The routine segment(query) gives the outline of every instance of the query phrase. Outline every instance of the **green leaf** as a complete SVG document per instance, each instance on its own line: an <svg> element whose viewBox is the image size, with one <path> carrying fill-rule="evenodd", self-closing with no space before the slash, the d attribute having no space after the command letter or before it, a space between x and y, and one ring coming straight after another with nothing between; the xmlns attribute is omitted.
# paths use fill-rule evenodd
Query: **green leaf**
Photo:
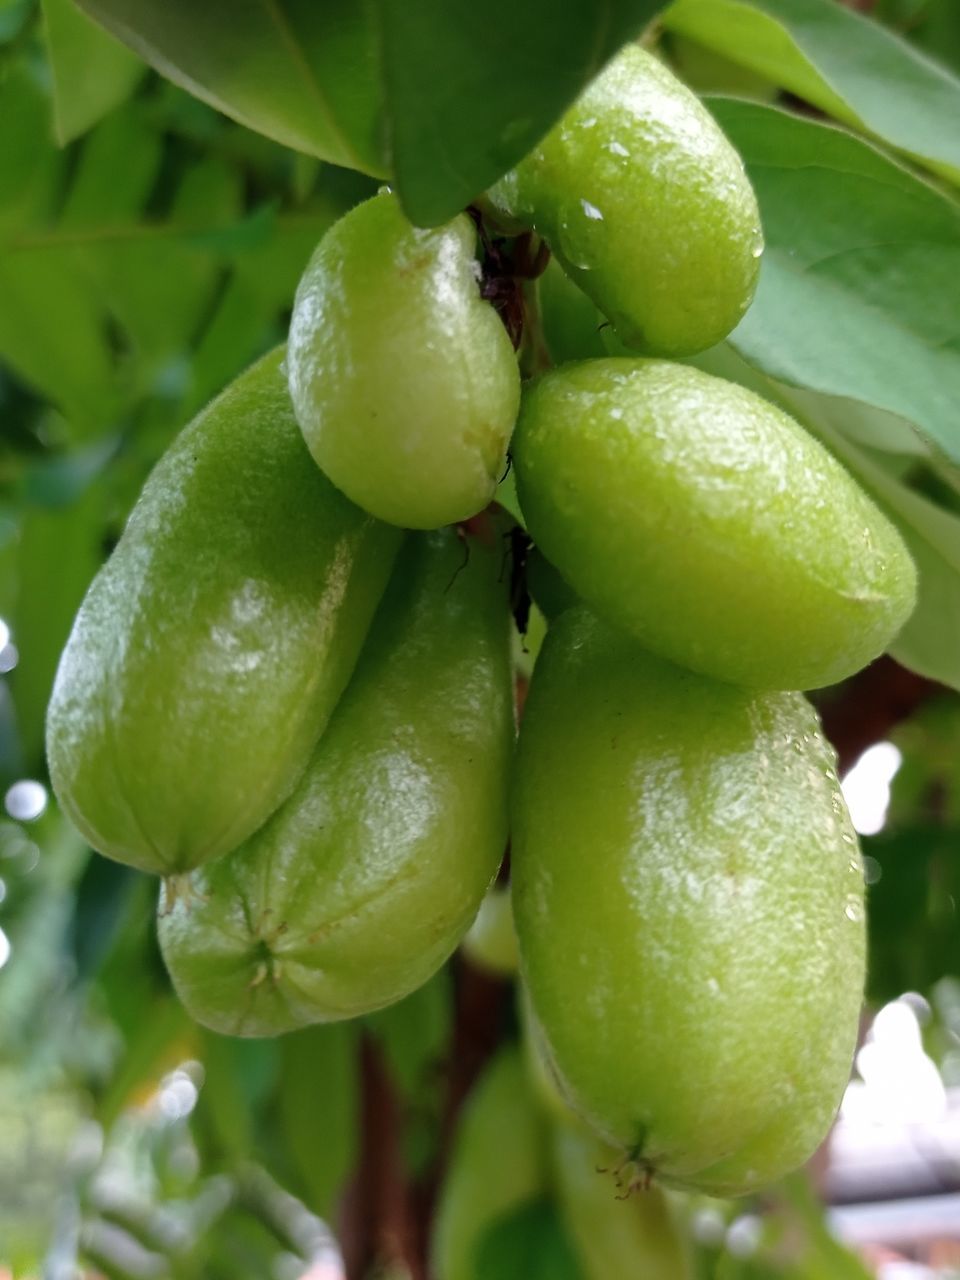
<svg viewBox="0 0 960 1280"><path fill-rule="evenodd" d="M420 0L416 4L378 0L387 113L386 123L398 192L412 220L425 226L440 223L474 199L533 147L569 104L623 44L636 35L659 7L655 0L571 0L559 6L552 0L530 0L519 10L513 0Z"/></svg>
<svg viewBox="0 0 960 1280"><path fill-rule="evenodd" d="M19 546L19 597L11 620L20 658L11 680L25 765L32 771L41 766L46 708L60 654L84 594L101 561L103 493L94 487L72 506L56 509L31 509L21 523Z"/></svg>
<svg viewBox="0 0 960 1280"><path fill-rule="evenodd" d="M666 28L683 34L766 77L846 124L862 129L952 181L960 181L960 135L954 123L960 115L960 80L880 24L831 0L676 0L662 15Z"/></svg>
<svg viewBox="0 0 960 1280"><path fill-rule="evenodd" d="M870 950L868 967L870 996L877 1001L890 1000L906 990L925 991L942 976L956 971L960 892L960 859L957 855L958 834L955 828L933 827L913 827L864 839L864 851L878 863L879 878L869 887Z"/></svg>
<svg viewBox="0 0 960 1280"><path fill-rule="evenodd" d="M480 1241L477 1252L476 1280L583 1280L583 1274L562 1222L554 1206L546 1201L540 1201L520 1208L494 1224Z"/></svg>
<svg viewBox="0 0 960 1280"><path fill-rule="evenodd" d="M218 1150L236 1161L247 1158L256 1147L255 1123L277 1079L280 1063L280 1044L271 1040L237 1040L201 1029L199 1047L204 1066L205 1078L198 1105L198 1116L211 1132Z"/></svg>
<svg viewBox="0 0 960 1280"><path fill-rule="evenodd" d="M756 104L716 99L710 106L742 155L759 197L767 245L756 299L730 340L745 359L778 380L883 409L912 423L929 443L955 462L960 461L960 422L955 407L960 399L960 293L948 284L960 273L960 209L871 146L841 131Z"/></svg>
<svg viewBox="0 0 960 1280"><path fill-rule="evenodd" d="M328 1218L355 1160L358 1141L359 1105L357 1067L357 1025L341 1023L309 1029L286 1036L281 1042L280 1113L288 1147L304 1187L304 1199L311 1210Z"/></svg>
<svg viewBox="0 0 960 1280"><path fill-rule="evenodd" d="M365 1020L368 1027L378 1038L395 1081L404 1093L411 1094L430 1080L431 1074L440 1061L449 1037L452 1014L451 980L448 970L444 967L428 982L403 1000L371 1015Z"/></svg>
<svg viewBox="0 0 960 1280"><path fill-rule="evenodd" d="M508 0L478 6L471 0L423 0L419 3L290 0L167 0L79 0L81 7L171 79L244 124L284 144L329 161L393 180L411 218L422 226L442 223L475 198L532 147L604 63L656 13L657 0L577 0L559 7L546 0L526 5L521 16Z"/></svg>
<svg viewBox="0 0 960 1280"><path fill-rule="evenodd" d="M366 5L344 0L222 0L163 0L78 0L82 9L138 52L161 73L236 120L290 147L382 177L387 170L379 121L382 101L374 38Z"/></svg>
<svg viewBox="0 0 960 1280"><path fill-rule="evenodd" d="M79 136L130 95L145 71L143 63L115 39L106 33L79 10L72 0L42 0L48 52L53 77L55 125L58 139L62 145Z"/></svg>

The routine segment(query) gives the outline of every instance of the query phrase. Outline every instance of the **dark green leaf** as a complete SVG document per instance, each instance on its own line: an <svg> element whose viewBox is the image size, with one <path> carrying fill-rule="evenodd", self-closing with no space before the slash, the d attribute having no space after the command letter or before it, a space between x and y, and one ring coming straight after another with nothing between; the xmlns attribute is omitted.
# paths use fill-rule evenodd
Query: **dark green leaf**
<svg viewBox="0 0 960 1280"><path fill-rule="evenodd" d="M879 878L870 886L868 901L870 927L869 994L877 1002L894 998L905 990L924 991L945 974L956 972L960 893L960 862L957 830L943 827L913 827L864 839L864 852L876 861Z"/></svg>
<svg viewBox="0 0 960 1280"><path fill-rule="evenodd" d="M19 650L19 662L11 678L24 760L31 772L41 767L45 713L59 657L80 602L102 558L102 494L92 488L78 503L62 509L32 509L22 520L19 545L19 598L12 619L14 638Z"/></svg>
<svg viewBox="0 0 960 1280"><path fill-rule="evenodd" d="M711 103L722 126L742 153L759 198L767 244L757 297L730 341L747 360L778 380L886 410L914 424L925 439L955 461L960 461L960 423L954 407L960 398L960 292L943 286L960 272L960 210L868 144L838 130L756 104L717 100Z"/></svg>
<svg viewBox="0 0 960 1280"><path fill-rule="evenodd" d="M342 1023L309 1029L286 1036L281 1042L280 1112L286 1143L303 1185L303 1198L311 1210L328 1218L355 1160L358 1138L357 1025Z"/></svg>
<svg viewBox="0 0 960 1280"><path fill-rule="evenodd" d="M515 4L499 0L478 7L472 0L426 0L414 5L378 0L362 5L346 0L209 0L201 6L190 0L79 0L81 7L169 77L244 124L301 151L378 176L393 178L411 219L425 226L444 222L471 201L530 149L603 64L657 12L657 0L578 0L559 7L545 0L527 6L519 19Z"/></svg>
<svg viewBox="0 0 960 1280"><path fill-rule="evenodd" d="M476 1280L583 1280L583 1274L559 1214L550 1202L542 1200L522 1207L493 1224L478 1244Z"/></svg>
<svg viewBox="0 0 960 1280"><path fill-rule="evenodd" d="M571 0L559 6L551 0L529 0L520 11L512 0L421 0L416 4L378 0L387 112L386 119L393 170L400 196L413 221L426 225L441 223L475 198L527 153L611 56L640 30L660 6L653 0Z"/></svg>
<svg viewBox="0 0 960 1280"><path fill-rule="evenodd" d="M63 144L81 135L104 115L128 97L145 71L144 64L125 47L95 24L77 8L72 0L42 0L49 58L53 75L55 118L58 139Z"/></svg>
<svg viewBox="0 0 960 1280"><path fill-rule="evenodd" d="M960 180L960 134L954 125L960 114L960 80L878 23L833 0L674 0L662 16L666 27L690 37L782 86L840 121L862 129L954 181Z"/></svg>
<svg viewBox="0 0 960 1280"><path fill-rule="evenodd" d="M449 1036L452 1013L452 996L448 969L442 969L429 982L402 1001L368 1017L365 1022L379 1040L394 1078L404 1093L412 1093L428 1084L439 1063Z"/></svg>

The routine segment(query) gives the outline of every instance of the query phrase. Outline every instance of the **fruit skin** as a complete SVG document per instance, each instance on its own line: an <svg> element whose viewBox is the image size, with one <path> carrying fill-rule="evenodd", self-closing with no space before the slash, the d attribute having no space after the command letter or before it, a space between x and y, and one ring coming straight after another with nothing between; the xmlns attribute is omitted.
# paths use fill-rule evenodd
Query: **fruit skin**
<svg viewBox="0 0 960 1280"><path fill-rule="evenodd" d="M304 436L317 464L353 501L382 519L404 527L432 528L472 517L489 502L505 466L506 450L519 407L520 377L513 346L495 310L480 295L475 257L476 231L467 214L437 229L419 230L407 222L394 195L382 192L345 215L322 239L299 284L291 326L288 364L291 395Z"/></svg>
<svg viewBox="0 0 960 1280"><path fill-rule="evenodd" d="M554 1180L561 1209L579 1255L585 1280L689 1280L693 1275L690 1256L666 1193L656 1185L635 1189L626 1195L626 1183L621 1191L613 1174L620 1156L584 1129L558 1123L552 1134Z"/></svg>
<svg viewBox="0 0 960 1280"><path fill-rule="evenodd" d="M570 276L609 318L623 340L636 349L660 355L689 355L718 343L736 326L753 297L763 245L757 202L739 156L704 106L656 57L635 45L628 45L606 68L542 142L490 192L490 200L507 215L540 231Z"/></svg>
<svg viewBox="0 0 960 1280"><path fill-rule="evenodd" d="M412 536L402 553L355 673L298 788L268 824L235 853L183 880L166 881L158 913L161 948L179 996L194 1018L217 1031L243 1036L274 1035L309 1023L353 1017L393 1003L426 981L452 953L474 917L506 847L508 773L514 733L506 582L500 581L501 539L491 530L489 546L473 538L465 548L452 530Z"/></svg>
<svg viewBox="0 0 960 1280"><path fill-rule="evenodd" d="M467 1101L456 1135L448 1174L444 1180L431 1243L431 1273L439 1280L477 1280L479 1247L487 1230L497 1221L543 1193L547 1179L547 1133L532 1096L520 1054L515 1045L501 1049L487 1067Z"/></svg>
<svg viewBox="0 0 960 1280"><path fill-rule="evenodd" d="M278 349L240 376L179 435L149 478L114 553L90 586L62 655L47 717L47 752L54 789L63 808L89 842L107 856L162 875L184 870L228 852L259 827L292 790L351 672L399 546L400 536L350 503L313 467L296 425L281 371L283 352Z"/></svg>
<svg viewBox="0 0 960 1280"><path fill-rule="evenodd" d="M745 1194L799 1165L820 1143L842 1098L855 1045L864 978L863 866L836 777L834 754L820 733L815 712L799 693L751 693L662 662L580 606L563 614L550 630L538 661L521 728L512 811L512 892L523 974L544 1041L567 1098L593 1127L644 1171L667 1183L725 1196Z"/></svg>
<svg viewBox="0 0 960 1280"><path fill-rule="evenodd" d="M794 420L752 392L688 366L657 360L611 358L573 363L545 375L526 392L512 449L519 499L532 537L574 590L606 618L628 630L647 647L682 665L741 685L808 690L837 682L867 664L890 644L914 607L917 571L897 530L835 458Z"/></svg>

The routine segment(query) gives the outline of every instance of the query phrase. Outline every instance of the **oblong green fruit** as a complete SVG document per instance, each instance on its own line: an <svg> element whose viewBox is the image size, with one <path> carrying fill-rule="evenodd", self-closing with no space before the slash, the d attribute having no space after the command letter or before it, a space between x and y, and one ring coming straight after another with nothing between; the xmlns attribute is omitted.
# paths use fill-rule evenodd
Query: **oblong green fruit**
<svg viewBox="0 0 960 1280"><path fill-rule="evenodd" d="M579 606L554 622L538 661L521 728L512 825L512 894L524 976L540 1030L566 1096L597 1132L634 1162L639 1175L719 1195L738 1195L776 1179L808 1157L826 1134L848 1080L863 990L865 941L862 863L836 777L833 751L821 736L815 712L799 693L751 693L662 662Z"/></svg>
<svg viewBox="0 0 960 1280"><path fill-rule="evenodd" d="M832 684L862 667L885 649L914 609L917 571L897 530L835 458L793 419L751 391L684 365L658 360L611 358L569 364L542 377L526 394L512 448L519 499L532 537L574 590L597 610L669 659L718 678L760 688L807 689Z"/></svg>
<svg viewBox="0 0 960 1280"><path fill-rule="evenodd" d="M406 220L394 195L382 192L345 215L322 239L299 284L290 331L288 366L291 393L304 437L318 465L353 501L384 520L410 528L432 528L472 517L490 501L504 468L507 447L519 407L520 381L518 365L509 336L492 305L481 297L475 258L476 229L466 214L437 229L417 229Z"/></svg>
<svg viewBox="0 0 960 1280"><path fill-rule="evenodd" d="M585 1280L687 1280L694 1275L690 1255L668 1195L657 1185L629 1190L616 1170L620 1155L584 1129L560 1123L555 1126L552 1136L554 1179L562 1212L582 1265Z"/></svg>
<svg viewBox="0 0 960 1280"><path fill-rule="evenodd" d="M536 227L570 275L608 317L625 343L661 356L689 354L716 344L734 328L752 300L763 246L757 202L739 156L701 102L657 58L636 45L629 45L613 60L535 150L489 193L494 204L519 222Z"/></svg>
<svg viewBox="0 0 960 1280"><path fill-rule="evenodd" d="M465 545L449 530L411 538L401 555L359 664L298 788L267 825L235 852L186 878L166 880L159 911L160 946L178 994L193 1017L216 1030L237 1035L275 1035L306 1024L355 1016L395 1002L426 981L460 943L496 871L506 842L507 772L514 740L506 583L500 582L501 546L472 539Z"/></svg>
<svg viewBox="0 0 960 1280"><path fill-rule="evenodd" d="M479 1250L485 1233L499 1220L526 1203L532 1202L545 1190L547 1179L547 1132L533 1099L519 1051L513 1046L501 1049L484 1071L468 1099L459 1122L447 1175L442 1186L431 1242L431 1273L439 1280L479 1280Z"/></svg>
<svg viewBox="0 0 960 1280"><path fill-rule="evenodd" d="M274 351L240 377L181 433L153 471L113 554L88 590L61 659L47 717L47 752L54 789L63 808L92 846L112 858L159 874L183 871L234 848L262 824L294 787L356 661L400 543L397 531L372 519L338 493L313 465L300 437L281 370L282 351Z"/></svg>

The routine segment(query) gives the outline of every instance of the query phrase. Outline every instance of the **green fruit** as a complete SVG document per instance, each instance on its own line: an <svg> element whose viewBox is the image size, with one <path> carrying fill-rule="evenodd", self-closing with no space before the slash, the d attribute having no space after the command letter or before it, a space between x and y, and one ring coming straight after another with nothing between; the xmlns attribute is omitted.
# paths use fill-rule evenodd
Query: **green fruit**
<svg viewBox="0 0 960 1280"><path fill-rule="evenodd" d="M293 789L353 668L400 542L396 531L375 521L341 496L312 465L298 431L280 368L283 351L276 351L241 376L179 436L150 476L114 554L90 587L61 659L48 712L47 749L53 785L62 806L91 845L119 861L162 874L184 871L233 848L260 826Z"/></svg>
<svg viewBox="0 0 960 1280"><path fill-rule="evenodd" d="M820 733L816 713L799 693L751 693L664 663L580 607L564 613L549 632L536 670L521 729L513 809L512 890L522 970L546 1045L566 1095L586 1120L634 1164L638 1174L718 1195L740 1195L774 1180L807 1158L826 1134L847 1082L857 1032L864 977L863 865L834 771L835 757Z"/></svg>
<svg viewBox="0 0 960 1280"><path fill-rule="evenodd" d="M541 378L526 395L512 449L520 501L533 539L578 595L653 650L696 671L749 686L803 690L828 685L853 673L883 651L909 616L915 602L916 570L896 529L831 454L786 414L748 390L684 365L654 360L609 358L568 365Z"/></svg>
<svg viewBox="0 0 960 1280"><path fill-rule="evenodd" d="M193 1017L214 1029L236 1035L273 1035L309 1023L352 1017L393 1003L426 981L455 949L473 918L501 860L506 838L506 792L513 733L508 610L498 537L462 544L452 530L411 538L400 558L355 673L297 790L267 824L236 852L187 878L165 881L159 916L160 945L178 993Z"/></svg>
<svg viewBox="0 0 960 1280"><path fill-rule="evenodd" d="M468 215L461 215L442 228L421 230L407 222L394 195L382 193L346 214L323 238L299 285L291 327L288 363L290 389L301 428L314 459L335 484L363 508L392 523L411 528L432 528L472 517L490 501L504 468L507 446L519 406L519 369L509 336L493 307L480 296L475 256L476 231Z"/></svg>
<svg viewBox="0 0 960 1280"><path fill-rule="evenodd" d="M620 1159L616 1152L582 1129L557 1124L553 1134L553 1163L556 1188L564 1219L576 1246L585 1280L683 1280L693 1275L690 1257L669 1199L662 1189L653 1185L626 1194L626 1186L619 1190L615 1171Z"/></svg>
<svg viewBox="0 0 960 1280"><path fill-rule="evenodd" d="M609 318L627 344L655 354L690 354L718 343L733 329L751 302L763 248L758 205L740 159L704 106L659 60L636 45L629 45L616 57L533 152L490 193L493 203L519 222L536 227L577 284Z"/></svg>
<svg viewBox="0 0 960 1280"><path fill-rule="evenodd" d="M516 1047L502 1049L486 1068L470 1096L461 1117L438 1208L431 1245L431 1273L439 1280L479 1280L479 1251L484 1236L495 1223L524 1204L535 1200L546 1187L546 1134L529 1089L522 1060Z"/></svg>
<svg viewBox="0 0 960 1280"><path fill-rule="evenodd" d="M462 942L462 951L474 965L495 975L508 976L515 974L518 966L518 951L508 886L494 885L485 896L475 919Z"/></svg>

